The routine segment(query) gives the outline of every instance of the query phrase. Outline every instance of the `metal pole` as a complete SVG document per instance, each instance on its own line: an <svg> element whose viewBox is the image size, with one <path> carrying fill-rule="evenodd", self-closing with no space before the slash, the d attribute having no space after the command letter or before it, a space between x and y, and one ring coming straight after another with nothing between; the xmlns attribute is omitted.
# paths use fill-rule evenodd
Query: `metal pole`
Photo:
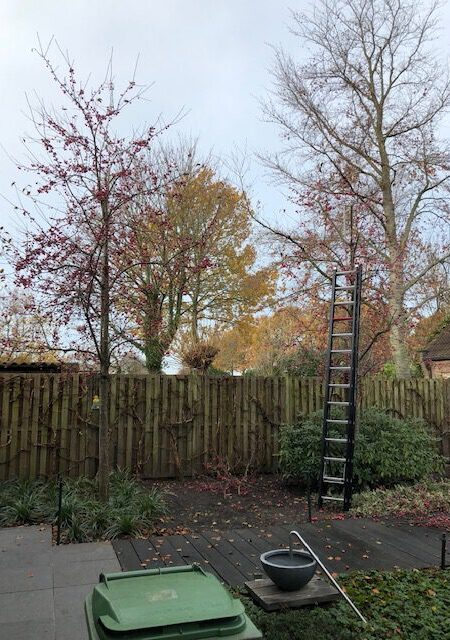
<svg viewBox="0 0 450 640"><path fill-rule="evenodd" d="M325 566L311 548L306 542L300 535L297 531L294 530L290 532L290 539L292 535L297 536L300 541L316 561L322 569L326 575L335 587L344 598L365 625L367 621L363 616L345 592L342 589Z"/></svg>
<svg viewBox="0 0 450 640"><path fill-rule="evenodd" d="M62 500L63 486L62 478L60 474L58 476L58 504L57 527L57 538L56 543L59 547L60 543L61 521Z"/></svg>
<svg viewBox="0 0 450 640"><path fill-rule="evenodd" d="M311 479L309 476L308 480L307 489L307 496L308 516L308 522L311 523L312 521L312 514L311 493Z"/></svg>
<svg viewBox="0 0 450 640"><path fill-rule="evenodd" d="M441 539L441 563L440 568L443 570L447 569L446 568L446 533L443 533Z"/></svg>

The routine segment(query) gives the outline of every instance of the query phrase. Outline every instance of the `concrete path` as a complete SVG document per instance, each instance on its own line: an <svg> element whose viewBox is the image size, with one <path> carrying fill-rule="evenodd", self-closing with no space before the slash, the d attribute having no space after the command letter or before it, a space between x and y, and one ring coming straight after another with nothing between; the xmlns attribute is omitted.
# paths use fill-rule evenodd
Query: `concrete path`
<svg viewBox="0 0 450 640"><path fill-rule="evenodd" d="M51 527L32 527L0 528L0 638L6 640L88 640L84 614L84 599L98 581L98 577L101 572L121 571L112 544L104 542L53 546L51 542Z"/></svg>

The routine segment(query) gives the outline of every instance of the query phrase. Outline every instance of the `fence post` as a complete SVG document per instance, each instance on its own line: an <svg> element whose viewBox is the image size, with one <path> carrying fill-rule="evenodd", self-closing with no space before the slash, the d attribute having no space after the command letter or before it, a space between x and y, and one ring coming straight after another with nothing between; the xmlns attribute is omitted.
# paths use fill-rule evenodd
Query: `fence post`
<svg viewBox="0 0 450 640"><path fill-rule="evenodd" d="M445 469L447 477L450 477L450 379L445 379L443 382L443 423L440 425L442 442L441 449L442 454L446 457L446 465Z"/></svg>

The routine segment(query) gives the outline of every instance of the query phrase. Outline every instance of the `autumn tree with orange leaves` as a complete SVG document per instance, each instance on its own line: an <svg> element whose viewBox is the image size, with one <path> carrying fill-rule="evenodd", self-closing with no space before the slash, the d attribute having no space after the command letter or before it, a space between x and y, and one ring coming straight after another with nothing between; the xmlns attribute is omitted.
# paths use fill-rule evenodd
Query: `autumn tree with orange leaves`
<svg viewBox="0 0 450 640"><path fill-rule="evenodd" d="M214 343L220 350L214 361L215 366L223 371L244 373L251 371L258 375L283 375L318 376L323 374L327 341L327 325L328 303L316 303L301 308L291 305L261 317L247 317L238 322L230 329L215 336ZM359 370L361 375L377 373L390 358L390 349L387 334L381 330L384 325L384 316L366 306L362 313L362 322L360 360ZM373 341L373 336L379 329L382 335Z"/></svg>

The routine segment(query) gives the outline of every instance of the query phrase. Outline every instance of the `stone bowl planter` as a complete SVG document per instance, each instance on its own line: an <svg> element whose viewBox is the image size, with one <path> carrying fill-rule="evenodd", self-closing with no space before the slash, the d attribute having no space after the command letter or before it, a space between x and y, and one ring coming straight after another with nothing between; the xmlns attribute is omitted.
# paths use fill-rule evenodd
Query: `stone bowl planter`
<svg viewBox="0 0 450 640"><path fill-rule="evenodd" d="M263 553L260 557L261 564L265 572L278 588L284 591L294 591L302 588L311 580L314 575L317 565L316 561L307 551L293 550L292 557L288 549L277 549Z"/></svg>

